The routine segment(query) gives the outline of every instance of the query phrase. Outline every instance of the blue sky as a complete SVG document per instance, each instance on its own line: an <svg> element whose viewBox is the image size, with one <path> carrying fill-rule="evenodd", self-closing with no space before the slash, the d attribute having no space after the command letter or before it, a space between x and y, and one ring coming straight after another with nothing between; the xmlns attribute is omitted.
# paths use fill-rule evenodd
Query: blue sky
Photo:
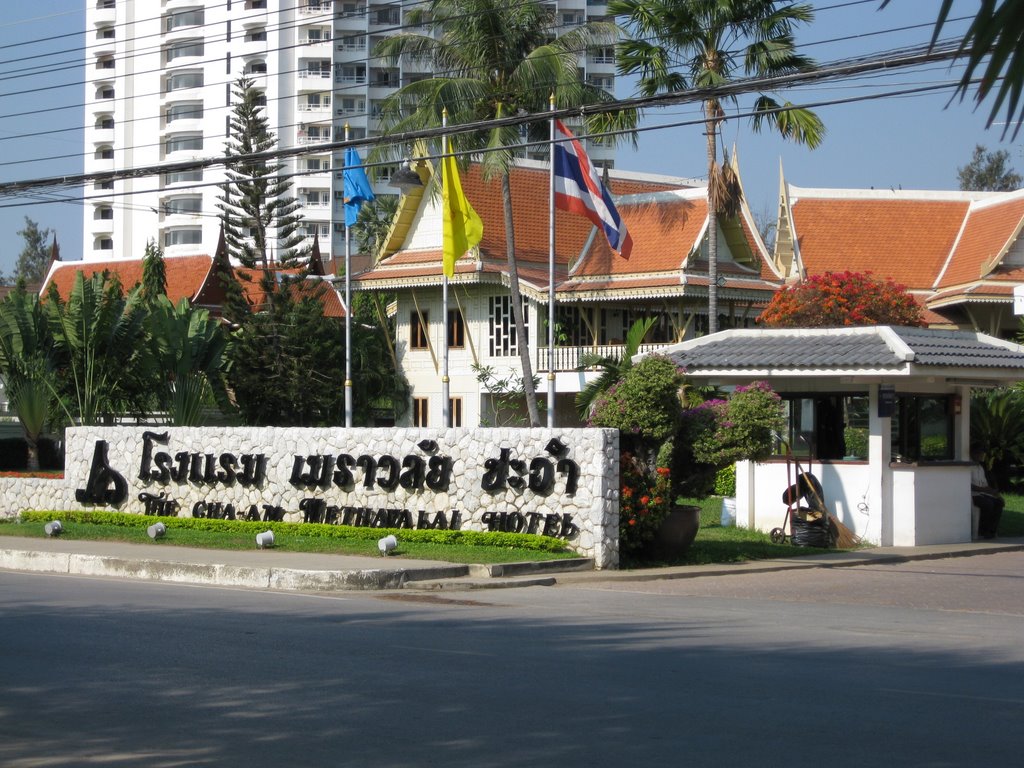
<svg viewBox="0 0 1024 768"><path fill-rule="evenodd" d="M970 101L949 103L948 91L926 96L907 96L816 108L829 130L824 144L814 151L752 132L747 121L729 121L722 132L726 145L738 147L742 179L755 216L775 211L781 160L788 180L799 186L925 189L956 189L958 167L967 163L976 143L1009 151L1014 168L1024 170L1021 142L1001 142L1001 125L986 131L987 105L975 111ZM83 73L82 66L84 0L35 0L31 3L5 3L0 26L0 182L77 173L82 171ZM885 10L877 10L881 0L815 0L816 20L799 31L797 39L806 54L823 63L928 42L941 0L893 0ZM700 177L707 171L701 126L657 127L694 119L699 114L693 106L676 106L646 113L638 152L621 148L616 165L624 169ZM64 260L76 260L81 255L81 203L47 204L31 198L0 198L0 271L10 274L23 242L17 234L26 216L57 232ZM957 77L946 65L935 65L923 71L901 72L802 89L786 96L796 102L819 101L878 93L923 83L940 83ZM956 0L951 17L970 16L978 6L974 0ZM944 34L961 36L967 22L952 23ZM631 96L629 87L621 87L618 96ZM44 74L29 74L41 66Z"/></svg>

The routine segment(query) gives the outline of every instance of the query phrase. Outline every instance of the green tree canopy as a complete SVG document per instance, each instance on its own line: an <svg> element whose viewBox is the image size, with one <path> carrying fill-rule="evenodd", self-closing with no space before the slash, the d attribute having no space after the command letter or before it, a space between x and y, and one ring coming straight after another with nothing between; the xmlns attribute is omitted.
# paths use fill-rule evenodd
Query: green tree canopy
<svg viewBox="0 0 1024 768"><path fill-rule="evenodd" d="M83 425L94 425L108 422L116 415L145 413L152 405L152 382L145 352L143 323L145 312L138 286L125 296L117 279L98 273L88 279L78 270L70 293L66 300L58 294L55 284L51 283L45 307L49 329L52 334L64 411L68 420Z"/></svg>
<svg viewBox="0 0 1024 768"><path fill-rule="evenodd" d="M24 229L19 230L17 234L23 238L24 244L23 248L17 259L14 276L16 280L21 280L29 284L41 284L46 274L51 258L52 241L55 237L55 232L48 228L40 229L35 221L26 216Z"/></svg>
<svg viewBox="0 0 1024 768"><path fill-rule="evenodd" d="M983 145L976 145L970 161L964 166L958 168L959 185L961 190L984 191L1012 191L1019 188L1023 178L1009 166L1009 153L1005 150L987 150Z"/></svg>
<svg viewBox="0 0 1024 768"><path fill-rule="evenodd" d="M6 296L0 304L0 374L3 378L11 408L18 417L24 431L28 452L28 470L33 471L39 470L38 440L47 424L55 420L57 397L53 374L53 349L45 312L36 294L19 287Z"/></svg>

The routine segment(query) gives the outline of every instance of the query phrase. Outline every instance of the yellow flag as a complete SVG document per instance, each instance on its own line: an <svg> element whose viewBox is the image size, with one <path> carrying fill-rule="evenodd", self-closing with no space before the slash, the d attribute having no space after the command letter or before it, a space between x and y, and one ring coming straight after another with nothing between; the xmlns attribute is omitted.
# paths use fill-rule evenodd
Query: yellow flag
<svg viewBox="0 0 1024 768"><path fill-rule="evenodd" d="M483 233L482 221L465 196L462 189L455 158L451 156L445 156L442 160L443 211L443 272L449 278L454 276L455 260L462 257L471 248L481 241Z"/></svg>

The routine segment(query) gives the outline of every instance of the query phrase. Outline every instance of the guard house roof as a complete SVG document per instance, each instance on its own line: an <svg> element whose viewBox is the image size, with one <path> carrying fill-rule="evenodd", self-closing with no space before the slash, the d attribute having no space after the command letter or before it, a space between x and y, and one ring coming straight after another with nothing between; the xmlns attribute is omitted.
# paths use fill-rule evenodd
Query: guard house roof
<svg viewBox="0 0 1024 768"><path fill-rule="evenodd" d="M725 331L671 346L664 352L692 377L725 380L746 380L777 377L842 377L846 379L929 377L946 377L949 383L969 382L979 385L995 385L1024 379L1024 346L976 332L889 326L818 329L737 329Z"/></svg>

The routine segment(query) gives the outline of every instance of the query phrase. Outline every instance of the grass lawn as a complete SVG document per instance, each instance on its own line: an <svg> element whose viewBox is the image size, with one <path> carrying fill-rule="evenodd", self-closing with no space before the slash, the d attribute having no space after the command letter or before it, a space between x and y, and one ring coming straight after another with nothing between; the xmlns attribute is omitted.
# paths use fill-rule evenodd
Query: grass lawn
<svg viewBox="0 0 1024 768"><path fill-rule="evenodd" d="M158 547L191 547L234 550L250 550L255 548L254 536L248 532L195 530L169 526L165 536L155 541L149 538L146 527L141 527L62 521L63 537L79 540L112 540ZM490 546L411 541L403 538L400 530L397 534L399 544L390 557L472 564L485 564L574 558L578 555L570 551L554 552L504 546ZM371 539L354 539L296 535L283 532L279 528L275 533L274 549L280 551L380 557L376 540L387 532L382 532ZM0 536L16 536L30 538L45 538L44 523L0 521Z"/></svg>
<svg viewBox="0 0 1024 768"><path fill-rule="evenodd" d="M684 555L676 561L642 565L697 565L748 561L818 554L829 551L810 547L796 547L789 543L778 545L771 542L768 534L743 528L721 526L721 497L711 497L706 499L685 499L683 503L698 505L702 508L700 529L694 542ZM997 534L1002 537L1015 537L1024 536L1024 496L1009 494L1005 496L1006 503Z"/></svg>

